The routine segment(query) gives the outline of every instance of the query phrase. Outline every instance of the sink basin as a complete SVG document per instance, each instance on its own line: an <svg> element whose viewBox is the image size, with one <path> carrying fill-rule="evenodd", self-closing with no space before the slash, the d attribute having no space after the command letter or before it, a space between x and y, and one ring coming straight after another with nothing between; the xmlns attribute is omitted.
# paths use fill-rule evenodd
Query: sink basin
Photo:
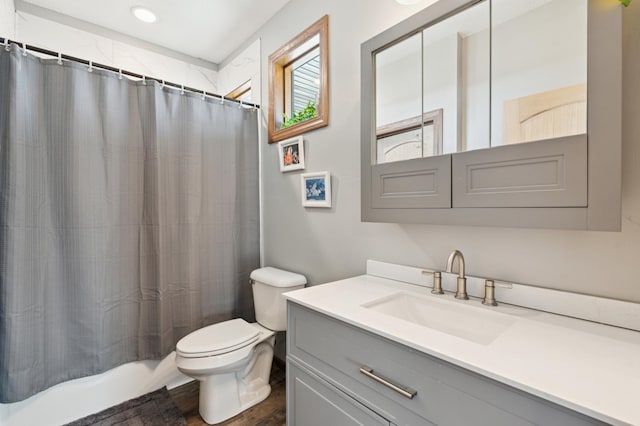
<svg viewBox="0 0 640 426"><path fill-rule="evenodd" d="M442 332L483 345L488 345L512 325L517 319L507 315L464 304L474 302L462 302L439 300L435 297L423 297L401 292L361 305L363 307L379 313L391 316L395 318Z"/></svg>

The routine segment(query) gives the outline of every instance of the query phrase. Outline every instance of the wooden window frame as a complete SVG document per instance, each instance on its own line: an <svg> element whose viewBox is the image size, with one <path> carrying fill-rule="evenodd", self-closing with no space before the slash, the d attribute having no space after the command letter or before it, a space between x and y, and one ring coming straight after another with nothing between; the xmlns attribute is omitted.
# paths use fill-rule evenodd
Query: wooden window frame
<svg viewBox="0 0 640 426"><path fill-rule="evenodd" d="M226 95L225 94L225 98L230 99L237 99L239 98L248 92L252 90L251 84L251 80L247 80L246 82L242 83L242 84L231 91Z"/></svg>
<svg viewBox="0 0 640 426"><path fill-rule="evenodd" d="M268 143L273 143L296 136L317 128L327 126L329 122L328 53L328 14L320 19L269 56L269 99L268 122ZM283 129L276 129L283 123L286 102L287 90L285 80L285 70L288 65L300 58L316 47L319 47L320 73L320 92L319 101L316 107L317 113L316 117L306 120ZM318 44L312 42L317 36Z"/></svg>

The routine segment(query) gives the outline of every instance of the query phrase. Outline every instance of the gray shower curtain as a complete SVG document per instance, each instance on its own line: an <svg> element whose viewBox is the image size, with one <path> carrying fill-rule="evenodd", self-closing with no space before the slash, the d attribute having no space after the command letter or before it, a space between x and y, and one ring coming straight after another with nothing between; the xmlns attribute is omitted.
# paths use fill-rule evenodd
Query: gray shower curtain
<svg viewBox="0 0 640 426"><path fill-rule="evenodd" d="M253 320L253 306L247 277L259 264L257 112L161 87L157 84L135 82L78 64L25 56L15 44L10 51L0 49L0 403L20 401L59 382L106 371L120 364L136 360L161 358L172 352L178 339L198 327L238 316Z"/></svg>

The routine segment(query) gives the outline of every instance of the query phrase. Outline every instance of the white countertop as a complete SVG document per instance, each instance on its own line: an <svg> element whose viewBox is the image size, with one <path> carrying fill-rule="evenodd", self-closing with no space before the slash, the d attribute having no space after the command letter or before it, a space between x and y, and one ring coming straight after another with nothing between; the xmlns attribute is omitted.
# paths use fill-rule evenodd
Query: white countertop
<svg viewBox="0 0 640 426"><path fill-rule="evenodd" d="M429 288L370 275L356 277L286 293L285 297L294 302L410 347L597 419L617 425L640 425L640 332L504 304L494 307L483 306L477 298L465 301L456 300L450 292L444 295L432 295ZM401 292L469 306L470 316L477 310L489 310L513 316L517 320L493 341L485 345L477 343L368 309L362 305Z"/></svg>

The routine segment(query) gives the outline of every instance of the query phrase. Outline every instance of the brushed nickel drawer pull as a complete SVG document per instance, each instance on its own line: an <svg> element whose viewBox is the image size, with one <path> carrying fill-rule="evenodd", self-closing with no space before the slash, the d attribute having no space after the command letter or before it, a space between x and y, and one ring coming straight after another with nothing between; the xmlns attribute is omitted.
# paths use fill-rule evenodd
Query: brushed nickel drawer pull
<svg viewBox="0 0 640 426"><path fill-rule="evenodd" d="M391 380L383 376L374 373L373 369L364 365L360 368L360 372L370 378L399 393L406 398L411 399L417 394L417 391L409 387L404 386L393 383Z"/></svg>

